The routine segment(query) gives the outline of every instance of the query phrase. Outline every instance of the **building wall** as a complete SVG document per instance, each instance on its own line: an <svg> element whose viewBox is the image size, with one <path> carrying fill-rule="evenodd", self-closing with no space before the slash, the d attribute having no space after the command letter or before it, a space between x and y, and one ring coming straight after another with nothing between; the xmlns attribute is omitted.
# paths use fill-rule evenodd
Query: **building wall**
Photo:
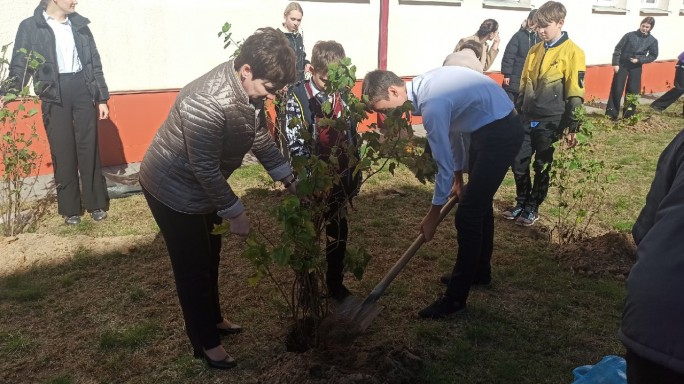
<svg viewBox="0 0 684 384"><path fill-rule="evenodd" d="M179 88L227 59L233 49L223 50L223 40L216 35L225 21L233 23L233 37L238 41L262 26L278 26L282 21L282 12L289 1L279 0L82 0L76 9L91 20L91 28L98 44L112 97L109 103L112 118L99 123L100 142L103 165L117 165L140 161L156 130L164 120ZM485 18L495 18L500 22L501 51L488 75L500 83L502 77L498 71L505 46L529 11L484 7L482 0L462 0L457 7L452 0L389 0L388 68L407 78L440 65L459 39L474 33ZM333 39L339 41L358 68L358 78L376 67L378 62L380 0L300 0L304 10L303 29L308 54L316 41ZM568 11L564 29L585 51L589 67L586 74L587 100L606 97L612 76L610 61L614 46L626 32L637 29L643 16L639 11L641 0L625 0L627 14L599 14L592 11L593 0L565 0ZM643 85L646 93L665 91L673 79L674 60L683 48L679 36L684 35L683 0L668 0L669 14L657 17L653 35L659 38L660 54L658 62L644 66ZM0 45L12 42L20 21L32 14L39 0L0 0ZM39 115L23 124L36 124L43 143L36 147L45 154L41 174L53 172ZM532 6L539 7L544 1L530 0Z"/></svg>
<svg viewBox="0 0 684 384"><path fill-rule="evenodd" d="M221 38L216 35L225 21L233 23L233 35L238 41L262 26L278 26L282 21L282 13L288 1L282 0L117 0L81 0L76 9L91 20L91 27L99 47L107 80L112 91L150 90L179 88L227 59L233 49L224 50ZM505 46L527 15L528 11L502 8L483 8L483 0L461 0L421 1L389 0L388 68L403 76L413 76L441 64L460 38L473 34L484 19L493 18L499 22L501 39L500 52L490 71L498 71ZM378 54L380 0L317 0L300 2L304 10L302 27L309 56L315 41L334 39L341 43L358 68L359 77L376 67ZM641 0L626 0L627 14L599 14L592 11L593 0L565 0L568 13L564 28L573 40L584 49L588 65L609 64L614 46L626 32L637 29L643 16L639 12ZM657 17L653 35L660 39L660 60L673 60L684 48L676 36L684 36L684 16L680 14L683 0L668 0L670 14ZM19 22L32 14L39 0L0 0L0 45L13 41ZM538 8L545 0L531 0L531 5Z"/></svg>

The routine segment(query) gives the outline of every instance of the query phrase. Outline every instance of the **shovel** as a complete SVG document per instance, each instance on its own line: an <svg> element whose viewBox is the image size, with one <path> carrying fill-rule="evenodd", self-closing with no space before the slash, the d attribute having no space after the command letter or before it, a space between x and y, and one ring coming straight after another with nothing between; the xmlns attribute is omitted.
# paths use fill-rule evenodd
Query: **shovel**
<svg viewBox="0 0 684 384"><path fill-rule="evenodd" d="M375 287L365 300L351 296L344 300L337 309L337 315L348 320L355 326L357 330L363 332L368 328L381 309L376 303L380 297L386 290L391 283L425 242L425 238L422 231L418 236L379 283ZM444 219L451 210L458 203L458 197L453 195L442 208L438 220L438 225Z"/></svg>

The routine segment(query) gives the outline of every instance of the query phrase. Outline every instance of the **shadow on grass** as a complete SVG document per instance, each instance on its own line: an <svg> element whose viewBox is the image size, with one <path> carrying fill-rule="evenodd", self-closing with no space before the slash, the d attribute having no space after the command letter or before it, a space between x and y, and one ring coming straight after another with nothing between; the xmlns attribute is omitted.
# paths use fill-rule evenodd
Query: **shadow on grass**
<svg viewBox="0 0 684 384"><path fill-rule="evenodd" d="M467 315L445 321L420 321L415 313L444 291L437 278L452 267L457 248L452 214L440 225L434 240L422 247L378 302L384 309L368 331L335 358L344 359L342 369L320 363L319 355L296 356L285 352L284 338L289 319L275 287L266 280L252 288L246 282L253 269L240 255L245 245L235 236L224 237L219 285L224 316L246 327L243 333L224 340L224 344L241 365L230 372L213 372L191 357L165 246L159 234L129 254L115 253L95 256L87 249L79 249L71 260L59 265L43 267L0 279L0 352L10 358L0 360L0 382L74 383L87 381L151 383L237 382L310 383L332 382L344 374L366 375L367 382L410 383L569 383L573 367L597 361L600 356L622 352L615 336L621 307L622 287L620 282L574 276L549 255L549 244L531 231L497 218L494 258L494 285L489 289L473 289ZM432 187L420 185L405 175L397 179L389 177L365 186L350 213L350 243L366 248L373 257L362 281L356 281L349 275L345 281L355 295L365 296L418 235L418 224L429 207ZM254 228L275 237L273 211L283 192L248 187L241 194ZM278 280L290 281L291 271L277 270ZM418 366L412 356L421 358Z"/></svg>

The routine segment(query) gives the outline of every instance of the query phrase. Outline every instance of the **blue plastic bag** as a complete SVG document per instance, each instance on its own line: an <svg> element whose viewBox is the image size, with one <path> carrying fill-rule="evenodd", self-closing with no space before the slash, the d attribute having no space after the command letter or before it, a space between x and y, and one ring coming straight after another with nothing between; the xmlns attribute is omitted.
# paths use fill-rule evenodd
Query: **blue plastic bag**
<svg viewBox="0 0 684 384"><path fill-rule="evenodd" d="M600 362L594 365L586 365L578 367L573 370L574 380L572 384L626 384L626 363L623 357L612 355L604 356Z"/></svg>

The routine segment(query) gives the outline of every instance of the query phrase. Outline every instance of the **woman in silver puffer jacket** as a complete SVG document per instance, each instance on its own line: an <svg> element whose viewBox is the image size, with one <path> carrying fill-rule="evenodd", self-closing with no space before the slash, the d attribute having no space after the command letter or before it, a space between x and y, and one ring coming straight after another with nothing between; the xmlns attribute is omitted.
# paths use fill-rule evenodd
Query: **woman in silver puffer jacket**
<svg viewBox="0 0 684 384"><path fill-rule="evenodd" d="M221 243L220 236L210 234L214 225L225 219L229 220L231 233L244 236L249 232L249 221L244 211L244 207L226 180L240 165L245 154L251 149L272 178L283 182L290 192L296 192L296 183L289 164L282 158L267 129L262 107L265 98L273 99L276 92L295 80L294 53L283 33L272 28L262 28L245 40L237 59L222 64L190 83L181 90L166 120L157 132L142 162L139 179L149 206L165 240L169 254L188 336L193 347L195 357L204 359L211 368L229 369L237 364L221 345L220 335L241 332L241 327L223 318L219 304L218 277Z"/></svg>

